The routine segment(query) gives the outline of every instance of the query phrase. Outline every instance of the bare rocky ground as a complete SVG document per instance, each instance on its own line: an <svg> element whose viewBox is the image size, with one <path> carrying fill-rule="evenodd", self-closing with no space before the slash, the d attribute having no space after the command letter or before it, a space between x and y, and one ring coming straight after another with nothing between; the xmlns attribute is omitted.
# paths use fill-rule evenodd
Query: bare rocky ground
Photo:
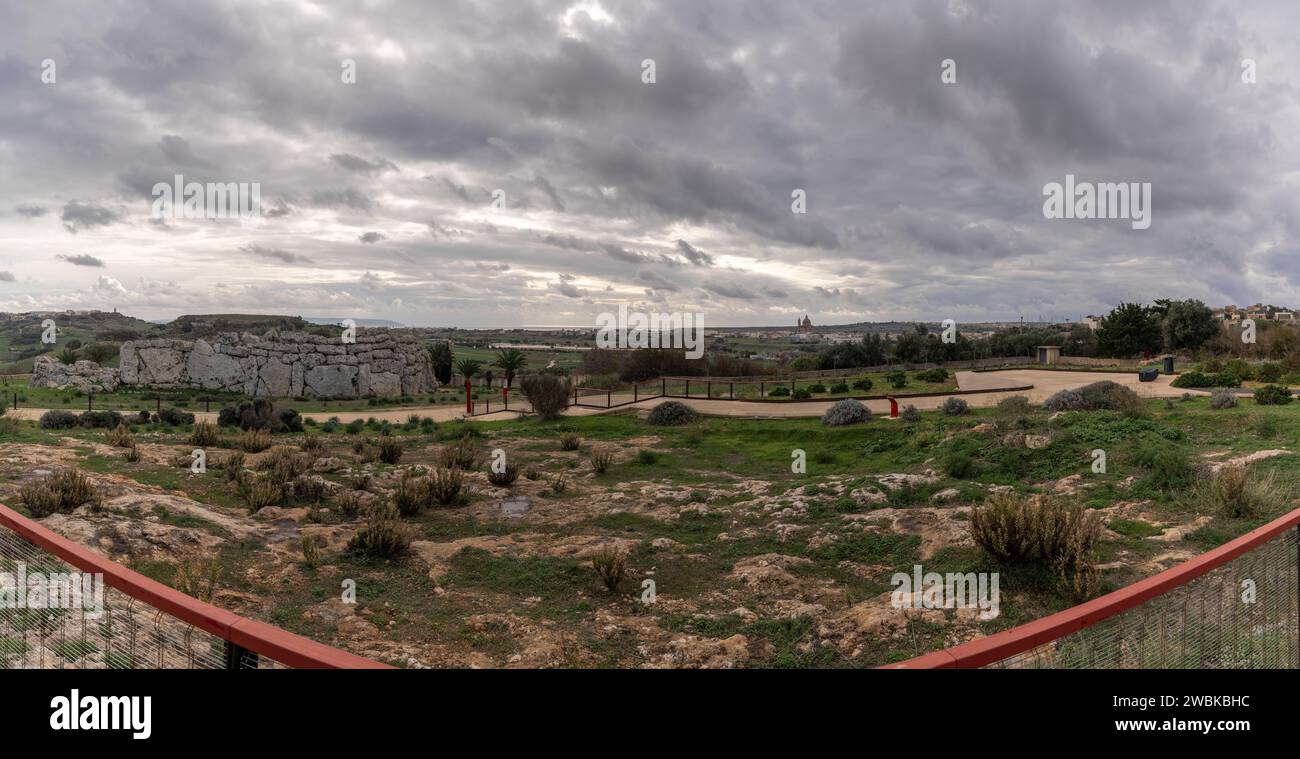
<svg viewBox="0 0 1300 759"><path fill-rule="evenodd" d="M492 486L483 465L468 476L470 499L461 507L434 507L408 519L415 537L406 556L389 560L366 558L346 550L362 521L342 515L338 502L361 472L371 475L360 501L386 498L407 471L427 472L447 438L401 436L407 450L396 466L364 462L343 434L321 435L327 446L310 454L312 474L325 480L327 494L318 504L297 502L248 513L219 467L229 449L210 449L208 474L190 475L184 435L167 431L137 433L141 461L129 464L94 431L71 434L42 433L39 441L0 444L0 502L17 505L21 486L65 466L85 470L103 495L103 504L43 518L46 527L165 582L174 583L177 566L218 562L221 576L211 602L362 655L406 667L560 667L725 668L779 666L873 666L971 639L999 628L976 620L974 610L899 610L891 605L889 577L917 562L929 569L966 571L979 562L966 525L973 497L1008 486L952 482L925 463L906 471L774 481L714 471L673 481L641 457L675 453L658 435L644 435L596 445L616 451L609 474L596 474L588 461L591 444L563 452L554 438L517 435L497 439L491 431L474 441L484 458L497 445L510 450L537 479L522 475L509 489ZM1122 582L1160 571L1199 552L1184 540L1209 517L1173 514L1138 497L1101 508L1107 519L1137 520L1159 531L1136 544L1109 530L1116 544L1102 568ZM604 588L592 567L592 558L610 547L629 556L625 576L613 592ZM1004 582L1011 606L1024 602L1016 622L1069 604L1040 605ZM1075 475L1039 484L1046 492L1086 495L1093 484ZM304 560L303 536L321 546L316 567ZM266 453L249 454L244 465L254 469ZM344 588L355 583L356 603L344 601ZM568 486L558 493L551 478L562 473Z"/></svg>

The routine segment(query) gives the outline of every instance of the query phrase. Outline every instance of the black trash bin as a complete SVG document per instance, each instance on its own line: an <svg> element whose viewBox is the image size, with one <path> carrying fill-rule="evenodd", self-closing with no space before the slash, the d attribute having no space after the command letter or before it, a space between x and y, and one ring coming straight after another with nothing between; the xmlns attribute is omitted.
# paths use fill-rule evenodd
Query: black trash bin
<svg viewBox="0 0 1300 759"><path fill-rule="evenodd" d="M1174 374L1174 356L1165 356L1163 360L1163 370L1165 374Z"/></svg>
<svg viewBox="0 0 1300 759"><path fill-rule="evenodd" d="M1158 375L1157 371L1153 368L1139 370L1139 378L1140 382L1153 382Z"/></svg>

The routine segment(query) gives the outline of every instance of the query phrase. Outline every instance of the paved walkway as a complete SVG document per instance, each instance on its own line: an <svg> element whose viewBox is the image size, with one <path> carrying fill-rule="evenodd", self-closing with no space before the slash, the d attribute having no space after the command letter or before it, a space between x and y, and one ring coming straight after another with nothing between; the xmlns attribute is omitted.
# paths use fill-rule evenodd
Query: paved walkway
<svg viewBox="0 0 1300 759"><path fill-rule="evenodd" d="M986 391L959 395L973 407L991 407L1008 396L1023 395L1036 405L1060 390L1075 388L1098 381L1109 380L1131 387L1144 398L1180 397L1184 392L1208 394L1204 391L1182 389L1170 386L1174 376L1161 375L1152 383L1139 382L1137 373L1064 371L1018 369L986 372L958 371L955 376L962 391ZM613 409L650 409L667 400L680 400L705 415L756 418L795 418L820 417L836 400L815 400L795 402L768 402L670 398L656 397ZM413 414L439 422L464 419L463 406L443 406L344 412L306 412L303 417L322 422L334 417L344 424L354 420L374 418L381 421L404 422ZM950 395L898 399L901 408L911 404L920 410L938 409ZM511 418L519 413L519 406L511 410L472 417L477 421L497 421ZM9 411L10 415L23 419L37 420L47 410L23 408ZM611 411L603 408L571 407L564 413L569 416L587 416ZM888 415L891 406L887 400L872 400L864 402L876 414ZM215 422L217 413L196 412L196 419ZM1029 390L1007 392L997 388L1033 385ZM585 399L590 402L604 401L604 395ZM614 395L614 402L631 399Z"/></svg>

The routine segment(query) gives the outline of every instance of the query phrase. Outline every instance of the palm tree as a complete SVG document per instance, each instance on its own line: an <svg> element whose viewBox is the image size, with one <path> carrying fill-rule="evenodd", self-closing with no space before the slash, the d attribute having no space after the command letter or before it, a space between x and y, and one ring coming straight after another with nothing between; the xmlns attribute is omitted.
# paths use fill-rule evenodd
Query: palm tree
<svg viewBox="0 0 1300 759"><path fill-rule="evenodd" d="M516 374L527 365L528 361L524 353L518 349L511 348L500 351L493 365L503 369L507 390L509 390Z"/></svg>
<svg viewBox="0 0 1300 759"><path fill-rule="evenodd" d="M60 362L66 365L74 364L78 359L78 355L77 351L70 347L65 347L57 357Z"/></svg>
<svg viewBox="0 0 1300 759"><path fill-rule="evenodd" d="M454 364L456 371L462 375L468 388L471 383L471 379L476 376L481 372L482 362L474 359L463 358L456 360Z"/></svg>

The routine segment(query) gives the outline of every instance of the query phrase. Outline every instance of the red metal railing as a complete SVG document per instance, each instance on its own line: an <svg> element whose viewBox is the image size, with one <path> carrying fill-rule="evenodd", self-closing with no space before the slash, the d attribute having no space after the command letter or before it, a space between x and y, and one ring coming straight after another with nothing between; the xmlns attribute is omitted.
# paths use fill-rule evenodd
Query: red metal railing
<svg viewBox="0 0 1300 759"><path fill-rule="evenodd" d="M1227 543L1151 577L1085 603L1035 621L987 637L883 667L912 669L977 668L997 664L1096 625L1186 586L1193 581L1281 537L1286 537L1287 530L1295 530L1300 537L1300 508ZM1288 576L1290 602L1296 602L1296 580ZM1295 548L1287 547L1293 570L1300 559Z"/></svg>
<svg viewBox="0 0 1300 759"><path fill-rule="evenodd" d="M383 664L331 647L265 623L249 619L198 600L120 565L58 534L0 504L0 527L8 529L27 542L85 573L103 575L104 584L176 620L225 641L226 646L225 659L229 668L242 668L255 655L294 668L390 668Z"/></svg>

